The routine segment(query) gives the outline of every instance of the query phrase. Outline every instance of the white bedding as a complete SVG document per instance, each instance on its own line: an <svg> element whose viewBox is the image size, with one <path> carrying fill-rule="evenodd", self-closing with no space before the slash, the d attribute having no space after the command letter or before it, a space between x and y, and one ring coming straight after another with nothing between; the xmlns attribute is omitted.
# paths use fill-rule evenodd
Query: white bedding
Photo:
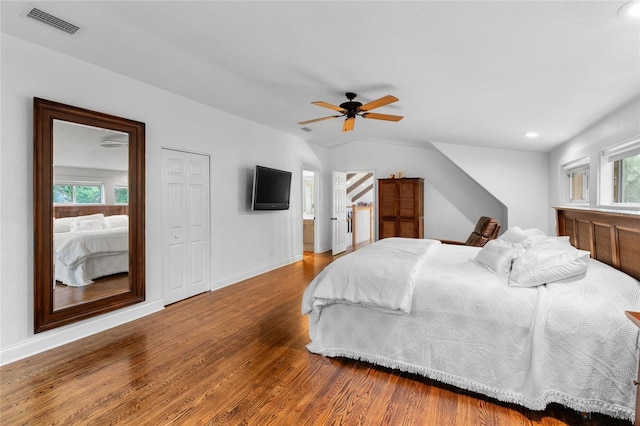
<svg viewBox="0 0 640 426"><path fill-rule="evenodd" d="M92 283L94 278L128 271L128 227L119 227L76 232L66 232L54 233L55 279L69 286L82 286Z"/></svg>
<svg viewBox="0 0 640 426"><path fill-rule="evenodd" d="M349 257L340 258L332 263L332 268L324 270L312 282L307 289L303 301L303 311L319 315L323 305L335 303L357 304L394 313L410 313L415 287L415 280L418 268L426 258L432 248L441 242L434 240L422 240L395 238L389 238L352 253ZM371 269L372 264L377 266Z"/></svg>
<svg viewBox="0 0 640 426"><path fill-rule="evenodd" d="M640 282L596 260L590 261L586 276L530 288L509 287L505 275L497 275L472 260L480 249L471 246L434 245L416 272L414 296L409 314L394 314L358 305L338 303L320 305L321 314L309 316L310 351L327 356L343 356L415 373L504 401L516 403L534 410L543 410L550 402L557 402L579 411L604 413L616 417L632 420L635 414L635 390L632 382L638 365L638 329L624 316L624 310L640 310ZM315 295L311 289L304 296L303 313L309 313ZM323 272L324 276L331 275L330 264ZM374 270L379 266L374 262L369 268Z"/></svg>

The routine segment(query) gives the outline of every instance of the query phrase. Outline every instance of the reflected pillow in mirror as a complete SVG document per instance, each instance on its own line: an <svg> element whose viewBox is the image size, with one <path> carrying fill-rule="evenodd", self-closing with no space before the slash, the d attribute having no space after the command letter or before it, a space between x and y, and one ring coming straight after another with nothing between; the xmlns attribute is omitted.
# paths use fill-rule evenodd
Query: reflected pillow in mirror
<svg viewBox="0 0 640 426"><path fill-rule="evenodd" d="M70 217L58 218L54 220L54 233L66 232L70 232L71 224L75 222L81 221L94 220L102 220L106 217L101 212L96 214Z"/></svg>
<svg viewBox="0 0 640 426"><path fill-rule="evenodd" d="M94 231L104 229L105 225L104 221L98 220L83 220L81 221L76 221L71 223L70 228L70 232L83 232Z"/></svg>
<svg viewBox="0 0 640 426"><path fill-rule="evenodd" d="M113 215L111 216L106 216L104 220L107 228L123 228L128 227L129 221L129 217L126 215Z"/></svg>

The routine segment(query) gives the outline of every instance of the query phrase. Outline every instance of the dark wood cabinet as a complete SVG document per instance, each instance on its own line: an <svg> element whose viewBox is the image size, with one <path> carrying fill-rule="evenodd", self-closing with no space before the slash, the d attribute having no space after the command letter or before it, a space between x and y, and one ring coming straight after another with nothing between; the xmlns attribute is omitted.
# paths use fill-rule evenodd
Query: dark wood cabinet
<svg viewBox="0 0 640 426"><path fill-rule="evenodd" d="M391 237L424 238L424 178L400 178L398 179L378 179L378 205L379 239Z"/></svg>

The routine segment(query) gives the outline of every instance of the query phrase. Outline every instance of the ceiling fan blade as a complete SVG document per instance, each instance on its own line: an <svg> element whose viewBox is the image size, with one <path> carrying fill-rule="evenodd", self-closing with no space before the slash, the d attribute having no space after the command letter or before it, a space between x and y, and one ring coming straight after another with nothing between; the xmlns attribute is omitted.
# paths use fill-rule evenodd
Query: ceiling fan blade
<svg viewBox="0 0 640 426"><path fill-rule="evenodd" d="M349 117L345 120L342 131L345 132L353 130L355 122L355 117Z"/></svg>
<svg viewBox="0 0 640 426"><path fill-rule="evenodd" d="M364 118L391 121L395 121L395 122L399 121L404 117L402 116L385 114L371 113L363 113L361 116Z"/></svg>
<svg viewBox="0 0 640 426"><path fill-rule="evenodd" d="M399 99L391 95L388 95L383 97L363 105L358 109L361 111L367 111L389 104L398 101Z"/></svg>
<svg viewBox="0 0 640 426"><path fill-rule="evenodd" d="M299 125L304 125L313 123L326 120L342 117L341 115L333 115L335 116L330 116L314 119L298 122Z"/></svg>
<svg viewBox="0 0 640 426"><path fill-rule="evenodd" d="M312 104L323 107L331 109L342 113L346 113L346 110L338 106L322 101L315 101L310 103L312 103Z"/></svg>

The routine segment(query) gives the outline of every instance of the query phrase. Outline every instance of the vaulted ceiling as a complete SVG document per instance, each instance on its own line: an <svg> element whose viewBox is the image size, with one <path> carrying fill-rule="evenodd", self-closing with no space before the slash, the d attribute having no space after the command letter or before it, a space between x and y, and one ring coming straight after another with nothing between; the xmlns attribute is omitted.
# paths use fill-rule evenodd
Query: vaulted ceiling
<svg viewBox="0 0 640 426"><path fill-rule="evenodd" d="M624 1L606 1L338 1L224 1L68 1L0 2L2 32L80 59L211 106L319 144L331 146L355 140L368 140L404 144L442 142L547 152L640 94L640 21L617 15ZM344 92L355 92L363 104L391 93L400 100L375 111L405 116L400 122L357 119L354 131L342 133L342 118L309 124L310 132L302 132L297 122L334 114L331 110L310 104L318 99L335 105L345 101ZM33 6L82 28L73 37L23 16ZM532 140L523 134L535 130L540 136Z"/></svg>

